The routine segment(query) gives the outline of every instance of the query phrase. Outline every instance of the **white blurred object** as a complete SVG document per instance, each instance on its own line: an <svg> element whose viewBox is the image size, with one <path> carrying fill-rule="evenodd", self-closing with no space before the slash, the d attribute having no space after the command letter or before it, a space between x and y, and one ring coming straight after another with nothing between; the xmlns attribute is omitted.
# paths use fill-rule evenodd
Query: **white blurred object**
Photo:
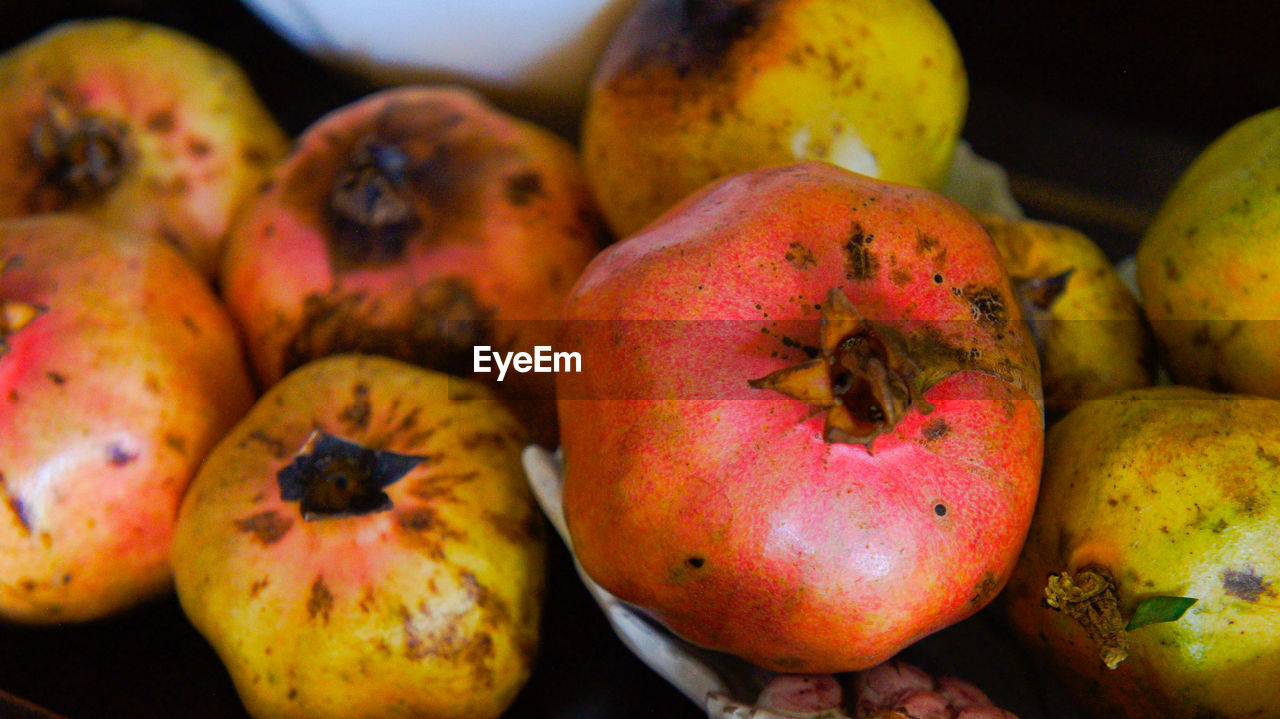
<svg viewBox="0 0 1280 719"><path fill-rule="evenodd" d="M990 213L1008 219L1023 219L1024 213L1011 193L1007 172L999 165L976 154L965 140L959 140L942 193L964 205L972 211Z"/></svg>
<svg viewBox="0 0 1280 719"><path fill-rule="evenodd" d="M297 47L322 60L358 74L381 86L418 82L455 82L472 86L515 113L562 129L576 124L596 62L612 34L635 0L243 0L260 18Z"/></svg>

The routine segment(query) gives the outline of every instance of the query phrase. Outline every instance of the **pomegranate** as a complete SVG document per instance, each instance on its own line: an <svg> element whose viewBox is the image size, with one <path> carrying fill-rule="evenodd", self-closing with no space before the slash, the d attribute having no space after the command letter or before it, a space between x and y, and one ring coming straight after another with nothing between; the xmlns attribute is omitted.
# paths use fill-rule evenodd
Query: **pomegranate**
<svg viewBox="0 0 1280 719"><path fill-rule="evenodd" d="M124 18L64 22L0 57L0 188L0 218L71 209L115 226L175 243L211 279L235 214L286 150L287 140L239 67L229 58L184 33Z"/></svg>
<svg viewBox="0 0 1280 719"><path fill-rule="evenodd" d="M255 717L494 719L506 709L528 677L537 650L545 550L542 522L518 462L527 438L521 426L484 386L381 357L340 354L308 363L276 383L211 453L182 504L173 553L177 593L186 614L222 658L248 711Z"/></svg>
<svg viewBox="0 0 1280 719"><path fill-rule="evenodd" d="M459 375L471 375L476 345L503 351L528 351L551 344L558 307L579 273L599 247L602 228L571 145L550 132L495 110L472 92L457 88L407 86L383 91L339 109L313 124L273 175L270 187L256 198L230 241L222 273L224 297L246 331L248 348L259 378L267 386L308 360L345 350L381 354ZM494 372L484 376L521 403L525 416L543 417L532 425L541 430L554 423L553 382L549 374L508 375L500 385Z"/></svg>
<svg viewBox="0 0 1280 719"><path fill-rule="evenodd" d="M161 594L170 588L169 550L179 501L208 450L253 403L251 384L233 324L202 277L177 251L164 243L110 231L84 218L51 215L0 222L0 481L0 617L33 624L93 619Z"/></svg>
<svg viewBox="0 0 1280 719"><path fill-rule="evenodd" d="M575 552L587 574L619 598L637 605L687 640L784 673L827 673L864 669L886 660L905 645L976 612L1003 587L1029 527L1044 443L1037 355L993 243L969 212L932 191L878 181L818 161L751 171L717 182L683 201L642 231L602 252L583 273L564 306L558 349L580 352L582 372L556 375L565 464L564 509Z"/></svg>

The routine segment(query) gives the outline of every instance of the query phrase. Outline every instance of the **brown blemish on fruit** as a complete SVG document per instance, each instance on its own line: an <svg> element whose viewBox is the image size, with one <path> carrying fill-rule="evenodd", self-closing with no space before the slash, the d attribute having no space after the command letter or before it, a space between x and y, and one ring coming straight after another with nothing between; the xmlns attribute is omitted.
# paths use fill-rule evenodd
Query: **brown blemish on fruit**
<svg viewBox="0 0 1280 719"><path fill-rule="evenodd" d="M896 286L901 287L905 286L911 282L911 276L910 272L904 269L899 268L893 270L890 275L890 279Z"/></svg>
<svg viewBox="0 0 1280 719"><path fill-rule="evenodd" d="M478 345L501 345L493 336L492 309L482 305L466 282L458 278L444 278L428 282L416 288L402 307L376 307L362 294L312 294L305 299L298 331L285 350L283 371L290 371L315 358L343 352L383 355L459 376L469 376L472 369L472 348Z"/></svg>
<svg viewBox="0 0 1280 719"><path fill-rule="evenodd" d="M175 125L175 113L173 107L166 107L157 110L148 115L144 121L146 129L153 132L162 133L171 132Z"/></svg>
<svg viewBox="0 0 1280 719"><path fill-rule="evenodd" d="M462 437L459 444L466 450L474 450L484 447L494 449L503 449L511 443L518 441L513 435L496 432L482 431Z"/></svg>
<svg viewBox="0 0 1280 719"><path fill-rule="evenodd" d="M253 582L250 587L249 594L250 600L255 598L270 584L269 577L264 577Z"/></svg>
<svg viewBox="0 0 1280 719"><path fill-rule="evenodd" d="M329 624L330 613L334 604L334 598L326 584L322 575L318 575L312 584L306 607L309 618L313 620L319 615L325 624Z"/></svg>
<svg viewBox="0 0 1280 719"><path fill-rule="evenodd" d="M802 271L806 270L817 265L817 259L813 252L807 247L799 242L792 242L788 247L784 255L784 259L795 268Z"/></svg>
<svg viewBox="0 0 1280 719"><path fill-rule="evenodd" d="M293 519L282 516L273 510L267 510L234 521L234 525L238 531L251 533L258 542L264 546L269 546L279 541L286 535L293 525Z"/></svg>
<svg viewBox="0 0 1280 719"><path fill-rule="evenodd" d="M925 424L922 429L922 437L927 441L936 441L950 434L951 428L944 418L938 417Z"/></svg>
<svg viewBox="0 0 1280 719"><path fill-rule="evenodd" d="M1276 595L1272 588L1272 582L1264 577L1257 574L1254 567L1249 566L1241 569L1226 568L1221 574L1221 581L1225 593L1236 598L1255 604L1264 595L1271 597Z"/></svg>
<svg viewBox="0 0 1280 719"><path fill-rule="evenodd" d="M241 449L247 447L251 442L263 445L272 457L279 459L283 458L289 453L282 439L271 436L265 430L257 429L252 431L246 436L246 440L240 444Z"/></svg>
<svg viewBox="0 0 1280 719"><path fill-rule="evenodd" d="M707 0L700 2L669 1L642 4L627 25L627 32L617 35L623 41L610 51L611 59L600 76L605 83L624 82L652 70L666 70L687 82L692 78L715 82L732 65L726 60L735 47L752 39L771 14L776 1Z"/></svg>
<svg viewBox="0 0 1280 719"><path fill-rule="evenodd" d="M1172 258L1166 256L1163 260L1163 267L1166 277L1173 282L1177 282L1181 280L1181 273L1178 267L1175 263Z"/></svg>
<svg viewBox="0 0 1280 719"><path fill-rule="evenodd" d="M243 160L251 166L260 167L265 167L273 163L273 154L268 150L260 145L252 144L246 144L241 150L241 156ZM268 189L274 184L274 180L268 180L264 183Z"/></svg>
<svg viewBox="0 0 1280 719"><path fill-rule="evenodd" d="M936 237L921 231L917 233L917 240L915 244L915 250L917 254L922 256L933 252L936 248L940 246L940 240Z"/></svg>
<svg viewBox="0 0 1280 719"><path fill-rule="evenodd" d="M972 318L982 326L992 330L998 331L1003 329L1007 323L1007 306L1004 298L998 290L991 287L967 285L963 288L954 288L955 293L968 303Z"/></svg>
<svg viewBox="0 0 1280 719"><path fill-rule="evenodd" d="M440 560L445 559L445 545L452 541L466 540L467 536L464 532L454 528L444 521L435 510L429 507L418 507L400 511L397 516L398 526L415 538L416 542L421 545L424 552L433 559Z"/></svg>
<svg viewBox="0 0 1280 719"><path fill-rule="evenodd" d="M541 177L536 171L528 170L506 178L505 191L508 201L515 206L525 206L532 200L545 194Z"/></svg>
<svg viewBox="0 0 1280 719"><path fill-rule="evenodd" d="M448 501L456 501L454 490L458 485L476 479L479 475L479 471L470 471L468 472L432 474L417 480L409 487L408 492L411 496L427 501L439 500Z"/></svg>
<svg viewBox="0 0 1280 719"><path fill-rule="evenodd" d="M178 454L186 454L186 439L180 435L170 433L164 436L164 444Z"/></svg>
<svg viewBox="0 0 1280 719"><path fill-rule="evenodd" d="M874 236L866 234L859 223L854 223L850 235L843 246L846 258L845 267L845 273L846 279L855 280L865 280L875 278L879 268L879 260L870 248Z"/></svg>
<svg viewBox="0 0 1280 719"><path fill-rule="evenodd" d="M530 512L526 513L520 518L513 517L509 514L486 510L481 514L485 521L489 523L498 534L512 543L521 546L528 546L542 538L542 525L541 516Z"/></svg>
<svg viewBox="0 0 1280 719"><path fill-rule="evenodd" d="M356 383L352 389L353 398L350 404L344 407L339 414L339 419L349 425L353 431L361 431L368 427L372 413L372 404L369 398L369 386L363 383Z"/></svg>
<svg viewBox="0 0 1280 719"><path fill-rule="evenodd" d="M1256 453L1258 457L1266 462L1273 467L1280 467L1280 456L1275 455L1267 452L1260 444L1256 449Z"/></svg>
<svg viewBox="0 0 1280 719"><path fill-rule="evenodd" d="M971 606L985 606L1000 588L1000 578L993 573L987 572L977 585L974 592L969 601Z"/></svg>
<svg viewBox="0 0 1280 719"><path fill-rule="evenodd" d="M208 141L202 138L194 137L188 137L186 145L189 153L196 157L202 157L206 156L211 152L212 148Z"/></svg>
<svg viewBox="0 0 1280 719"><path fill-rule="evenodd" d="M61 386L66 384L67 380L66 375L56 371L46 371L46 377L55 385Z"/></svg>

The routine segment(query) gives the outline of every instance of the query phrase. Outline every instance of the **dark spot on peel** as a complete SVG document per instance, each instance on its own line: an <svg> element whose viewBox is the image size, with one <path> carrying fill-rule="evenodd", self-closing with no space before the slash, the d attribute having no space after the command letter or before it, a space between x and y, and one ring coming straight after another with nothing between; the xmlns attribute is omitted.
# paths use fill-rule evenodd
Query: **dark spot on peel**
<svg viewBox="0 0 1280 719"><path fill-rule="evenodd" d="M817 259L813 252L808 248L799 242L794 242L789 245L787 250L784 255L784 259L795 268L802 271L806 270L817 265Z"/></svg>
<svg viewBox="0 0 1280 719"><path fill-rule="evenodd" d="M965 287L961 292L962 296L969 305L971 315L973 319L986 328L996 330L1003 329L1007 322L1007 307L1004 299L997 289L986 287Z"/></svg>
<svg viewBox="0 0 1280 719"><path fill-rule="evenodd" d="M273 510L267 510L234 521L234 525L238 531L254 534L254 538L264 546L269 546L279 541L286 535L293 525L293 520L282 516Z"/></svg>
<svg viewBox="0 0 1280 719"><path fill-rule="evenodd" d="M313 620L318 616L322 618L323 622L327 625L334 602L334 599L321 574L313 582L306 606L309 618Z"/></svg>
<svg viewBox="0 0 1280 719"><path fill-rule="evenodd" d="M148 115L144 122L146 129L153 132L166 133L172 131L175 125L175 114L173 108L169 107L158 110Z"/></svg>
<svg viewBox="0 0 1280 719"><path fill-rule="evenodd" d="M975 590L969 601L972 606L983 606L987 604L1000 588L1001 583L999 577L991 573L986 573L975 588Z"/></svg>
<svg viewBox="0 0 1280 719"><path fill-rule="evenodd" d="M699 569L703 567L705 563L705 558L698 556L691 556L686 560L686 564L691 568L695 569Z"/></svg>
<svg viewBox="0 0 1280 719"><path fill-rule="evenodd" d="M771 1L707 0L692 2L685 0L664 0L642 4L627 26L629 30L618 35L626 40L619 55L621 64L607 68L601 77L622 80L649 67L671 68L677 77L684 78L694 74L708 78L715 77L727 66L725 59L735 45L752 36L775 4Z"/></svg>
<svg viewBox="0 0 1280 719"><path fill-rule="evenodd" d="M258 145L250 144L243 147L241 153L242 157L248 164L259 167L266 167L272 163L272 153Z"/></svg>
<svg viewBox="0 0 1280 719"><path fill-rule="evenodd" d="M372 406L369 396L369 386L363 383L356 383L352 389L353 398L350 404L343 408L339 415L339 419L348 424L355 432L368 428L372 413Z"/></svg>
<svg viewBox="0 0 1280 719"><path fill-rule="evenodd" d="M297 332L285 351L284 370L290 371L315 358L346 352L382 355L456 375L469 376L472 370L474 346L489 345L501 352L504 348L493 338L492 309L482 305L467 283L457 278L443 278L415 288L411 297L399 308L382 308L377 322L365 296L358 294L309 295L303 302L303 315Z"/></svg>
<svg viewBox="0 0 1280 719"><path fill-rule="evenodd" d="M269 586L269 577L263 577L263 578L255 581L251 584L249 592L249 598L254 599L260 594L262 590Z"/></svg>
<svg viewBox="0 0 1280 719"><path fill-rule="evenodd" d="M951 429L948 423L943 418L939 417L931 420L922 427L922 437L927 441L935 441L944 437L950 433Z"/></svg>
<svg viewBox="0 0 1280 719"><path fill-rule="evenodd" d="M1276 596L1272 588L1272 582L1257 574L1253 567L1246 567L1240 570L1231 568L1224 569L1221 575L1221 580L1224 591L1228 595L1248 602L1255 603L1260 600L1262 596Z"/></svg>
<svg viewBox="0 0 1280 719"><path fill-rule="evenodd" d="M541 177L536 171L525 171L507 178L505 186L506 196L510 203L517 206L524 206L534 199L544 194Z"/></svg>
<svg viewBox="0 0 1280 719"><path fill-rule="evenodd" d="M184 437L174 434L167 434L164 438L164 444L178 454L186 454L186 441Z"/></svg>
<svg viewBox="0 0 1280 719"><path fill-rule="evenodd" d="M272 456L278 459L283 458L289 453L283 441L278 438L270 436L265 430L258 429L251 432L247 435L247 440L241 444L242 447L247 446L250 442L254 442L263 445Z"/></svg>
<svg viewBox="0 0 1280 719"><path fill-rule="evenodd" d="M870 248L874 236L866 234L860 224L854 223L849 237L844 244L844 249L846 258L845 267L846 279L855 280L866 280L874 278L878 272L879 266L879 260Z"/></svg>
<svg viewBox="0 0 1280 719"><path fill-rule="evenodd" d="M194 137L187 139L187 149L189 153L196 157L203 157L209 154L212 149L210 144L205 139Z"/></svg>
<svg viewBox="0 0 1280 719"><path fill-rule="evenodd" d="M46 377L54 384L58 386L66 385L67 379L66 375L56 371L46 371Z"/></svg>

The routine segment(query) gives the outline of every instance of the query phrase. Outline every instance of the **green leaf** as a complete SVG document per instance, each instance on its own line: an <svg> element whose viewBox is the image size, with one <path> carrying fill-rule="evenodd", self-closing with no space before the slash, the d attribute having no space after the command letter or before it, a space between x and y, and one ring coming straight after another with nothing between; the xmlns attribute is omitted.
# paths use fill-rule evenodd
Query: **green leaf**
<svg viewBox="0 0 1280 719"><path fill-rule="evenodd" d="M1126 626L1126 630L1133 630L1154 623L1169 622L1178 620L1193 605L1197 602L1197 598L1165 596L1154 596L1143 601L1137 608Z"/></svg>

